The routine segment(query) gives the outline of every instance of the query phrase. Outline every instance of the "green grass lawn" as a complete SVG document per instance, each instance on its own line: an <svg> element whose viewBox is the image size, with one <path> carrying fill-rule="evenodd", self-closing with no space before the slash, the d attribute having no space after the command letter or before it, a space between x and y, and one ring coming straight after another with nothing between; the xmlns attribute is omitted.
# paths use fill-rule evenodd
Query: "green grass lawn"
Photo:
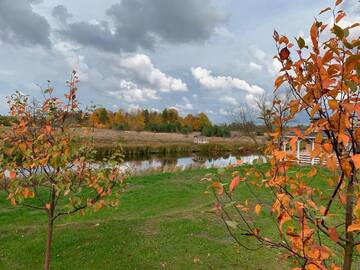
<svg viewBox="0 0 360 270"><path fill-rule="evenodd" d="M84 216L75 215L58 220L54 234L52 269L241 269L281 269L282 263L277 260L275 251L264 249L254 252L238 249L218 217L206 210L210 209L214 201L213 196L204 194L208 183L198 181L208 170L190 171L135 177L128 180L128 188L121 198L119 207L115 209L104 209L96 213L90 212ZM18 207L14 208L1 196L0 205L0 269L42 269L46 230L46 219L43 213Z"/></svg>
<svg viewBox="0 0 360 270"><path fill-rule="evenodd" d="M107 208L95 213L89 211L85 216L75 215L59 219L56 225L54 235L52 269L211 269L264 269L286 269L286 261L278 259L281 251L263 248L256 251L249 251L237 247L218 216L208 210L212 208L215 200L213 195L204 193L209 183L199 180L206 174L215 170L198 169L181 172L133 177L127 180L128 187L121 197L118 208ZM43 213L19 207L12 207L3 195L0 200L0 269L42 269L46 232L46 218ZM258 224L262 231L274 236L278 233L272 230L270 215L262 211ZM322 179L308 179L326 191L326 177ZM236 194L245 198L252 196L247 188L240 188ZM255 190L255 195L265 201L269 198L262 190ZM302 168L305 172L309 168Z"/></svg>

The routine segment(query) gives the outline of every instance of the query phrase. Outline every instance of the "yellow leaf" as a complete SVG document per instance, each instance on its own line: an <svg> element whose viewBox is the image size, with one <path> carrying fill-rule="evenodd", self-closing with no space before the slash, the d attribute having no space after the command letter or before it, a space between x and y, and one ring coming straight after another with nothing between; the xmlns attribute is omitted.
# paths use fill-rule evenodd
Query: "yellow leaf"
<svg viewBox="0 0 360 270"><path fill-rule="evenodd" d="M258 216L261 210L261 205L259 204L258 203L255 207L255 212Z"/></svg>

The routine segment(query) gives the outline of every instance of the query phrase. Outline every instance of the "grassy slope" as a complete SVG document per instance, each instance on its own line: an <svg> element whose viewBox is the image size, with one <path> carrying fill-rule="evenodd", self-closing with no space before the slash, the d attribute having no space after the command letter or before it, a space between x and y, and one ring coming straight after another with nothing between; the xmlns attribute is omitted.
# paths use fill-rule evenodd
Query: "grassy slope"
<svg viewBox="0 0 360 270"><path fill-rule="evenodd" d="M137 177L129 179L129 190L121 197L121 205L116 209L105 209L97 213L90 213L83 217L73 216L59 220L55 230L53 252L53 269L241 269L281 269L283 264L277 260L275 250L261 249L255 252L249 252L243 249L238 250L226 231L224 226L213 213L203 212L213 204L213 196L203 194L207 184L198 181L207 171L199 170L167 174ZM0 204L0 269L42 269L46 230L44 217L39 213L20 208L13 208L1 197Z"/></svg>

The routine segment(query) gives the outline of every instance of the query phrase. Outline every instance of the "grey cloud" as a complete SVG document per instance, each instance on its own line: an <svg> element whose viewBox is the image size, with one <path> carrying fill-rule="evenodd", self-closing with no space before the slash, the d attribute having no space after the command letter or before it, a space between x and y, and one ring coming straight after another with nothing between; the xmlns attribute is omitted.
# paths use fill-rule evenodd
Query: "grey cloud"
<svg viewBox="0 0 360 270"><path fill-rule="evenodd" d="M184 0L180 1L176 0L154 0L150 1L146 0L124 0L119 3L112 5L107 11L107 15L111 18L114 25L113 32L108 25L103 26L86 22L81 22L69 24L67 29L60 32L65 36L81 44L87 45L110 51L134 51L140 47L153 51L156 40L160 39L170 43L201 43L209 39L217 27L225 24L227 20L227 16L215 5L213 0Z"/></svg>
<svg viewBox="0 0 360 270"><path fill-rule="evenodd" d="M72 17L72 14L70 14L65 6L61 5L58 5L54 7L52 11L52 16L58 19L60 22L65 24L66 23L68 19Z"/></svg>
<svg viewBox="0 0 360 270"><path fill-rule="evenodd" d="M30 2L26 0L0 0L0 39L5 42L26 45L40 45L48 47L50 46L50 42L49 38L50 32L50 27L46 19L42 16L34 12Z"/></svg>

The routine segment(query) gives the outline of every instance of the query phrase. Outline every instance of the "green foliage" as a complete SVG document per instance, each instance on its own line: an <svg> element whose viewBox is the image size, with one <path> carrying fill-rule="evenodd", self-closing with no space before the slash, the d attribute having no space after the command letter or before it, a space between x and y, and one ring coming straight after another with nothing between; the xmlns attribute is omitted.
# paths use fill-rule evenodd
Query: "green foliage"
<svg viewBox="0 0 360 270"><path fill-rule="evenodd" d="M199 183L198 179L212 170L199 169L189 171L140 176L127 179L128 191L122 194L121 207L113 209L105 209L95 213L91 212L83 216L69 216L60 220L56 229L58 233L54 234L54 254L53 269L75 269L79 270L98 269L121 269L125 270L142 269L170 269L174 270L193 269L221 269L225 270L242 269L261 269L266 270L277 269L286 270L286 264L271 259L277 252L261 249L252 253L242 251L232 244L221 223L214 221L215 215L211 212L213 197L202 193L208 184L205 180ZM44 221L41 213L31 213L21 208L13 208L8 205L3 195L0 199L0 208L4 210L0 218L0 226L2 230L0 237L1 244L0 249L1 254L0 269L19 269L36 270L41 269L42 265L41 257L44 251L44 227L39 225ZM249 192L244 188L244 196L250 196ZM272 222L270 216L264 223Z"/></svg>
<svg viewBox="0 0 360 270"><path fill-rule="evenodd" d="M212 126L206 126L202 129L201 134L208 137L214 137L212 136L221 137L229 137L231 136L231 132L229 127L225 125L220 126L216 125Z"/></svg>

